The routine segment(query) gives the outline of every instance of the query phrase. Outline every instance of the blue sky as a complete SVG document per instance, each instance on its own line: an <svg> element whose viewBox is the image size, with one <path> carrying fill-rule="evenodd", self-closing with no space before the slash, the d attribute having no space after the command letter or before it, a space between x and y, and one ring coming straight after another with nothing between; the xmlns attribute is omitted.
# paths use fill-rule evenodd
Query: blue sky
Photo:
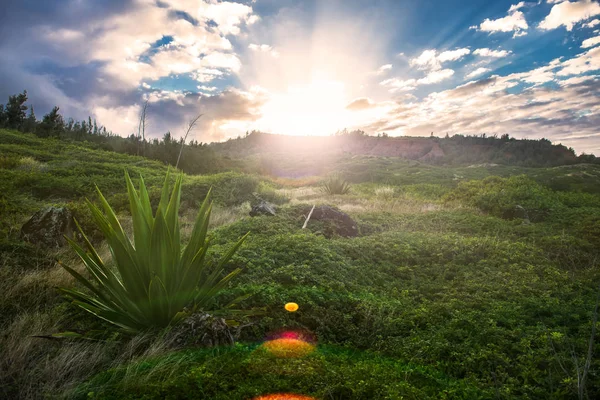
<svg viewBox="0 0 600 400"><path fill-rule="evenodd" d="M90 115L119 135L134 133L142 103L149 101L149 137L159 137L168 130L178 137L187 121L199 112L204 114L193 138L202 141L220 141L253 129L282 134L329 135L340 129L361 129L373 134L385 132L391 135L504 134L522 138L548 138L583 152L600 154L600 3L593 0L541 0L532 2L508 0L309 0L218 1L214 0L24 0L3 5L0 24L0 102L26 88L39 117L57 104L65 116L82 119Z"/></svg>

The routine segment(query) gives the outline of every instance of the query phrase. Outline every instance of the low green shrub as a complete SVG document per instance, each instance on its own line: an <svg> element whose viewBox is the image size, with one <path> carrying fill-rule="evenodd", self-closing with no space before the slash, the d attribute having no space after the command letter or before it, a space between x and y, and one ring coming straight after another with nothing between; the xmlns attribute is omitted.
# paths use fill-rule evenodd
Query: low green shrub
<svg viewBox="0 0 600 400"><path fill-rule="evenodd" d="M563 206L553 191L541 185L524 175L503 178L494 176L478 181L460 182L458 187L444 196L444 201L458 201L478 208L497 217L511 218L517 207L521 206L526 210L530 220L535 221L542 221L552 212L557 210Z"/></svg>
<svg viewBox="0 0 600 400"><path fill-rule="evenodd" d="M459 380L447 376L433 369L385 357L369 352L358 352L331 346L319 346L317 351L304 358L294 359L279 359L257 346L239 344L234 347L172 354L166 357L120 368L98 375L88 383L77 388L74 395L74 399L202 399L245 400L261 395L275 393L298 393L322 399L332 398L337 399L477 399L492 395L473 384L469 379Z"/></svg>

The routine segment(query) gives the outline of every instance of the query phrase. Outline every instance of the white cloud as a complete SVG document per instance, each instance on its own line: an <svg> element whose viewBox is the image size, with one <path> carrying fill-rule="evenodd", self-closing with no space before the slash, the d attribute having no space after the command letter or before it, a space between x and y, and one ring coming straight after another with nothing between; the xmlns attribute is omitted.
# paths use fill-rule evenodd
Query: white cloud
<svg viewBox="0 0 600 400"><path fill-rule="evenodd" d="M598 101L599 75L583 75L600 69L600 47L595 47L570 59L557 58L545 65L528 71L501 76L496 75L473 81L455 88L430 94L421 100L409 99L378 120L360 128L366 131L386 131L393 135L429 135L431 131L467 134L479 134L483 132L500 135L509 132L511 136L535 138L545 137L576 148L580 151L594 151L600 155L600 147L597 140L600 123L600 105ZM392 80L396 86L416 85L420 82ZM504 91L519 85L523 87L509 94ZM543 83L556 82L556 86L549 87Z"/></svg>
<svg viewBox="0 0 600 400"><path fill-rule="evenodd" d="M240 32L240 25L244 22L251 24L257 21L257 17L252 18L252 7L243 4L232 2L208 2L201 1L196 14L197 18L207 21L211 20L217 23L219 31L225 35L238 35Z"/></svg>
<svg viewBox="0 0 600 400"><path fill-rule="evenodd" d="M525 6L525 2L522 1L517 4L513 5L512 4L508 11L509 14L515 11L517 11Z"/></svg>
<svg viewBox="0 0 600 400"><path fill-rule="evenodd" d="M98 120L104 124L109 124L109 127L112 131L117 132L122 135L127 135L136 132L139 120L140 106L138 105L131 105L133 106L111 107L105 107L99 106L92 109L93 114Z"/></svg>
<svg viewBox="0 0 600 400"><path fill-rule="evenodd" d="M393 78L382 81L380 84L383 86L386 86L390 88L390 92L405 91L411 91L416 89L417 82L416 79L411 79L403 80L396 78Z"/></svg>
<svg viewBox="0 0 600 400"><path fill-rule="evenodd" d="M492 33L499 32L514 32L514 37L523 36L525 35L528 28L528 24L522 11L517 11L526 5L523 1L518 4L511 6L508 11L508 15L504 17L495 20L485 19L479 26L479 30Z"/></svg>
<svg viewBox="0 0 600 400"><path fill-rule="evenodd" d="M249 44L248 48L254 51L265 53L267 53L276 58L278 58L280 54L269 45L265 44L257 45L259 44Z"/></svg>
<svg viewBox="0 0 600 400"><path fill-rule="evenodd" d="M586 20L596 15L600 15L600 4L591 0L582 0L574 2L566 1L561 3L554 5L551 10L549 15L538 25L539 28L545 30L549 30L557 28L564 25L568 32L572 30L575 24Z"/></svg>
<svg viewBox="0 0 600 400"><path fill-rule="evenodd" d="M575 57L565 61L560 64L560 69L556 74L560 76L579 75L588 72L600 70L600 47L594 47L586 52L578 55Z"/></svg>
<svg viewBox="0 0 600 400"><path fill-rule="evenodd" d="M440 69L441 67L439 60L436 59L437 51L435 50L425 50L416 58L410 60L410 65L415 66L419 69L432 69L430 70Z"/></svg>
<svg viewBox="0 0 600 400"><path fill-rule="evenodd" d="M200 90L211 92L217 91L218 89L218 88L213 86L213 87L206 86L202 85L200 85L196 87Z"/></svg>
<svg viewBox="0 0 600 400"><path fill-rule="evenodd" d="M492 50L488 48L482 48L480 49L476 49L473 53L473 54L485 57L502 58L507 56L511 54L511 52L510 51L502 50Z"/></svg>
<svg viewBox="0 0 600 400"><path fill-rule="evenodd" d="M587 28L592 28L600 24L600 19L595 19L587 23L583 24L582 23L582 27Z"/></svg>
<svg viewBox="0 0 600 400"><path fill-rule="evenodd" d="M438 54L436 50L432 49L423 51L418 57L410 60L410 65L422 70L436 71L441 69L444 62L455 61L459 60L466 55L470 54L470 50L467 48L460 48L453 50L445 51Z"/></svg>
<svg viewBox="0 0 600 400"><path fill-rule="evenodd" d="M233 2L215 2L207 0L164 0L165 6L159 7L155 2L146 0L134 0L133 5L125 11L109 18L93 22L78 31L62 29L45 36L45 40L60 40L68 43L70 47L81 49L79 56L83 62L102 61L103 65L102 69L104 73L120 82L119 87L126 91L137 86L144 80L154 80L174 74L194 74L202 82L208 82L220 75L228 73L238 73L241 67L241 62L236 54L232 52L232 43L224 36L239 34L241 26L253 16L251 7ZM184 19L174 17L173 10L183 11L197 18L201 22L195 25ZM153 45L165 36L170 36L174 39L167 45L152 49ZM212 20L217 26L209 24Z"/></svg>
<svg viewBox="0 0 600 400"><path fill-rule="evenodd" d="M483 74L487 72L491 71L491 69L482 67L480 67L464 76L466 77L465 78L469 79Z"/></svg>
<svg viewBox="0 0 600 400"><path fill-rule="evenodd" d="M458 49L449 51L445 51L441 53L437 56L437 60L442 63L444 62L451 61L455 61L460 59L466 55L470 54L470 50L467 48L462 48Z"/></svg>
<svg viewBox="0 0 600 400"><path fill-rule="evenodd" d="M376 75L382 75L391 70L393 66L392 64L385 64L378 68L375 72Z"/></svg>
<svg viewBox="0 0 600 400"><path fill-rule="evenodd" d="M597 37L589 38L583 41L581 47L584 48L588 48L598 45L596 44L600 44L600 36L595 36Z"/></svg>
<svg viewBox="0 0 600 400"><path fill-rule="evenodd" d="M422 84L426 84L424 85L438 83L451 77L454 75L454 70L450 69L439 70L430 72L426 77L418 80L417 84L421 85Z"/></svg>

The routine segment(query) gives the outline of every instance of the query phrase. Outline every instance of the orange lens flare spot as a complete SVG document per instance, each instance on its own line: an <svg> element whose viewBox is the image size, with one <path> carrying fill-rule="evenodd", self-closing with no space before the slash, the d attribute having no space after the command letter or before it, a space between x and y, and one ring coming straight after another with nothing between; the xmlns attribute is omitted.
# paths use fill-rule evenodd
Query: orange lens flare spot
<svg viewBox="0 0 600 400"><path fill-rule="evenodd" d="M280 338L265 342L262 346L266 350L273 355L280 358L296 358L303 357L311 353L315 350L315 346L302 340L294 338Z"/></svg>
<svg viewBox="0 0 600 400"><path fill-rule="evenodd" d="M282 394L273 394L256 397L252 400L317 400L313 397L312 397L301 395L284 393Z"/></svg>
<svg viewBox="0 0 600 400"><path fill-rule="evenodd" d="M290 302L285 305L285 309L289 312L294 312L298 310L299 308L298 304L293 302Z"/></svg>

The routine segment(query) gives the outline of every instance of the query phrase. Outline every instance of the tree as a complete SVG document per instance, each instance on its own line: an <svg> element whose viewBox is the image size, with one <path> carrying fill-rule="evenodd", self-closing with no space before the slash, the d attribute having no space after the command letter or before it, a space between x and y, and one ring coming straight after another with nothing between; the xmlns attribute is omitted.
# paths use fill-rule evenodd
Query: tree
<svg viewBox="0 0 600 400"><path fill-rule="evenodd" d="M6 126L6 113L4 107L4 105L0 104L0 128Z"/></svg>
<svg viewBox="0 0 600 400"><path fill-rule="evenodd" d="M60 107L56 106L49 113L44 116L40 127L38 136L47 137L59 137L64 129L64 121L62 116L58 112Z"/></svg>
<svg viewBox="0 0 600 400"><path fill-rule="evenodd" d="M35 115L33 106L31 105L29 109L29 114L27 118L25 120L23 124L22 130L25 132L30 132L35 133L37 124L37 120Z"/></svg>
<svg viewBox="0 0 600 400"><path fill-rule="evenodd" d="M21 129L24 121L26 117L26 112L28 108L25 104L28 98L26 89L23 93L16 95L10 96L4 112L6 121L5 126L10 129Z"/></svg>

